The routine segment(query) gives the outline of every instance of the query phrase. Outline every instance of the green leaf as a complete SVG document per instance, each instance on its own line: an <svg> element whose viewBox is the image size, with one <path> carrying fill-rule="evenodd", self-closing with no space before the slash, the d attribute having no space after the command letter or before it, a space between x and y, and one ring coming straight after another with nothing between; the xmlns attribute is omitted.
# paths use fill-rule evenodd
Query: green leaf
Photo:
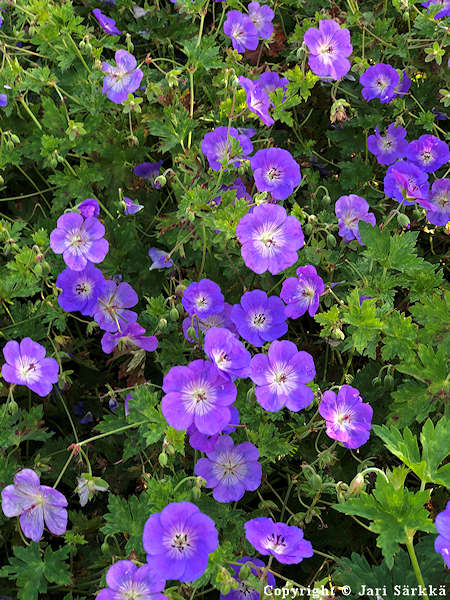
<svg viewBox="0 0 450 600"><path fill-rule="evenodd" d="M378 336L382 325L382 321L376 317L376 313L375 300L367 300L360 305L359 298L359 292L355 287L347 299L348 306L342 308L342 322L350 324L349 332L352 337L354 348L362 355L364 351Z"/></svg>
<svg viewBox="0 0 450 600"><path fill-rule="evenodd" d="M333 305L328 311L319 313L314 316L314 320L319 323L322 327L320 334L321 337L327 337L331 335L333 329L337 326L339 319L339 309L337 305Z"/></svg>
<svg viewBox="0 0 450 600"><path fill-rule="evenodd" d="M377 539L377 546L381 548L384 557L389 568L394 565L394 556L400 551L399 544L406 543L409 530L418 530L433 533L435 528L424 505L429 500L430 490L425 490L414 493L403 487L396 489L383 476L378 475L375 488L370 495L362 491L360 498L350 498L345 503L332 505L336 510L348 515L354 515L366 518L372 521L369 527L373 532L378 534Z"/></svg>
<svg viewBox="0 0 450 600"><path fill-rule="evenodd" d="M414 351L416 348L416 339L418 328L412 321L412 317L407 317L401 312L394 310L389 315L383 325L382 331L385 337L383 339L383 346L381 353L384 360L388 361L397 356L406 359L410 359L414 357Z"/></svg>

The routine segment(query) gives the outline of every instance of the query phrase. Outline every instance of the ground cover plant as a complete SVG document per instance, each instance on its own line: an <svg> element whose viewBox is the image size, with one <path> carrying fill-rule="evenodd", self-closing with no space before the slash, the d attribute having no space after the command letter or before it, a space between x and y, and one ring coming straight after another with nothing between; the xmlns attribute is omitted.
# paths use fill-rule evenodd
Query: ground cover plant
<svg viewBox="0 0 450 600"><path fill-rule="evenodd" d="M1 597L9 599L118 600L254 600L273 597L374 598L447 596L450 561L450 502L448 347L450 343L446 248L450 231L448 119L448 1L378 0L273 0L247 3L236 0L96 0L9 0L0 2L0 197L0 378Z"/></svg>

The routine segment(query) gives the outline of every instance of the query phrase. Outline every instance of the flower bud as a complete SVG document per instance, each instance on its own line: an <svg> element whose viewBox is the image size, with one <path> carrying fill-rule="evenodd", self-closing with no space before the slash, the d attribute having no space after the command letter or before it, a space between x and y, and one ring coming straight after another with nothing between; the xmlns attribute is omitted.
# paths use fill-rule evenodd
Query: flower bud
<svg viewBox="0 0 450 600"><path fill-rule="evenodd" d="M307 223L303 228L304 233L308 235L310 235L312 233L313 229L313 227L311 223Z"/></svg>
<svg viewBox="0 0 450 600"><path fill-rule="evenodd" d="M163 187L166 185L167 181L166 177L164 175L160 175L156 177L154 181L156 187L161 188L159 187Z"/></svg>
<svg viewBox="0 0 450 600"><path fill-rule="evenodd" d="M251 572L251 568L246 564L245 564L240 568L239 573L239 579L242 581L246 579L250 576Z"/></svg>
<svg viewBox="0 0 450 600"><path fill-rule="evenodd" d="M186 288L186 286L182 284L178 284L175 289L175 295L178 297L182 297L183 294Z"/></svg>
<svg viewBox="0 0 450 600"><path fill-rule="evenodd" d="M341 341L345 339L345 335L340 328L336 326L337 327L334 327L331 333L332 340L333 339Z"/></svg>
<svg viewBox="0 0 450 600"><path fill-rule="evenodd" d="M394 386L394 380L393 376L389 373L385 376L383 383L386 390L392 390Z"/></svg>
<svg viewBox="0 0 450 600"><path fill-rule="evenodd" d="M161 452L158 457L158 460L161 466L164 467L166 466L168 462L168 458L166 453L165 452Z"/></svg>
<svg viewBox="0 0 450 600"><path fill-rule="evenodd" d="M13 415L17 413L19 407L15 400L12 398L8 401L7 409L10 415Z"/></svg>
<svg viewBox="0 0 450 600"><path fill-rule="evenodd" d="M160 318L158 325L159 329L165 329L167 326L167 320L164 318Z"/></svg>
<svg viewBox="0 0 450 600"><path fill-rule="evenodd" d="M201 489L195 486L191 489L191 493L194 500L199 500L201 496Z"/></svg>
<svg viewBox="0 0 450 600"><path fill-rule="evenodd" d="M190 340L194 340L197 336L197 334L195 328L191 326L191 327L188 328L186 333Z"/></svg>
<svg viewBox="0 0 450 600"><path fill-rule="evenodd" d="M349 486L348 493L349 496L354 496L358 497L361 493L364 490L365 486L364 476L359 473L358 473L351 482Z"/></svg>
<svg viewBox="0 0 450 600"><path fill-rule="evenodd" d="M410 220L406 214L402 213L401 213L397 215L397 221L399 225L403 228L405 228L409 226L410 224Z"/></svg>
<svg viewBox="0 0 450 600"><path fill-rule="evenodd" d="M335 248L337 244L336 238L330 233L328 233L327 238L327 245L331 248Z"/></svg>
<svg viewBox="0 0 450 600"><path fill-rule="evenodd" d="M169 315L170 319L173 321L177 321L179 318L179 313L176 307L174 307L170 310Z"/></svg>

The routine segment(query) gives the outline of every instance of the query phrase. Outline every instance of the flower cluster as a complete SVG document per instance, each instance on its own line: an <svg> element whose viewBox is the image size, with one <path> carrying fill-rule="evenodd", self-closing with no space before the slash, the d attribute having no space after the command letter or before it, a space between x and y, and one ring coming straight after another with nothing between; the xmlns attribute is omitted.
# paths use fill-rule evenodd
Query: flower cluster
<svg viewBox="0 0 450 600"><path fill-rule="evenodd" d="M248 109L258 116L267 127L271 125L275 122L269 113L269 109L273 106L273 102L269 99L269 94L279 88L285 91L286 87L289 82L286 78L280 78L278 74L269 71L262 74L258 80L252 80L243 76L238 77L238 81L245 91Z"/></svg>
<svg viewBox="0 0 450 600"><path fill-rule="evenodd" d="M272 36L273 30L272 20L274 16L273 10L265 4L261 6L258 2L254 1L249 3L248 8L248 15L244 14L237 10L232 10L227 13L224 25L224 32L231 40L233 48L238 52L242 54L246 50L255 50L258 45L258 38L264 39L268 39Z"/></svg>

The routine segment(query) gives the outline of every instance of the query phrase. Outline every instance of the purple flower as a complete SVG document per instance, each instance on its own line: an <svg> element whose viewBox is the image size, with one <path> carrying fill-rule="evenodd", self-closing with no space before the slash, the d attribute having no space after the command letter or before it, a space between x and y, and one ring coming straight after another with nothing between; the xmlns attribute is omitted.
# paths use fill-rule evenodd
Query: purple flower
<svg viewBox="0 0 450 600"><path fill-rule="evenodd" d="M106 280L104 291L98 299L96 304L93 309L93 318L99 324L100 328L108 332L122 331L137 320L137 314L133 311L127 310L136 305L138 301L138 297L134 289L127 283L123 282L118 285L113 280Z"/></svg>
<svg viewBox="0 0 450 600"><path fill-rule="evenodd" d="M253 146L249 138L245 135L240 135L236 128L221 126L206 134L201 144L201 151L207 159L211 169L217 171L221 170L223 164L230 162L232 166L237 167L241 164L242 159L233 155L232 148L232 143L231 139L233 138L239 142L241 149L240 156L245 157L253 151Z"/></svg>
<svg viewBox="0 0 450 600"><path fill-rule="evenodd" d="M305 540L303 532L300 528L293 526L289 526L280 522L275 523L272 519L264 517L260 517L245 522L245 528L246 538L260 554L265 555L272 554L280 563L289 564L297 564L305 558L313 557L313 551L311 542Z"/></svg>
<svg viewBox="0 0 450 600"><path fill-rule="evenodd" d="M84 424L88 424L93 422L93 416L91 411L88 411L84 416L83 418L79 420L79 423Z"/></svg>
<svg viewBox="0 0 450 600"><path fill-rule="evenodd" d="M231 39L233 48L238 52L242 54L246 50L255 50L258 45L258 33L250 17L236 10L232 10L227 13L224 25L224 33Z"/></svg>
<svg viewBox="0 0 450 600"><path fill-rule="evenodd" d="M75 491L79 496L80 505L83 507L88 503L88 501L94 497L96 491L102 492L106 492L108 488L108 484L100 478L87 474L83 474L81 477L77 477L77 486ZM111 399L109 403L111 410L115 410L111 407Z"/></svg>
<svg viewBox="0 0 450 600"><path fill-rule="evenodd" d="M313 380L315 373L315 368L312 356L308 353L303 351L299 352L296 345L289 341L284 340L273 342L270 346L268 354L257 354L251 359L249 374L251 379L256 385L255 393L258 403L267 411L276 412L285 406L291 411L296 412L310 405L314 397L313 391L305 384Z"/></svg>
<svg viewBox="0 0 450 600"><path fill-rule="evenodd" d="M40 480L37 474L31 469L23 469L14 476L14 484L6 486L2 491L2 508L5 515L9 518L19 516L20 526L25 536L37 542L43 537L44 523L53 535L61 535L65 533L67 526L67 501L62 493L46 485L40 485Z"/></svg>
<svg viewBox="0 0 450 600"><path fill-rule="evenodd" d="M386 196L396 199L400 203L413 206L414 202L404 199L403 190L406 190L406 197L416 199L417 201L428 198L429 188L427 173L416 165L408 161L401 160L387 168L384 180L384 192Z"/></svg>
<svg viewBox="0 0 450 600"><path fill-rule="evenodd" d="M392 123L388 127L385 137L380 136L378 125L376 128L376 133L367 137L367 146L370 152L375 155L379 164L389 165L405 157L408 149L408 142L406 139L406 130L402 127Z"/></svg>
<svg viewBox="0 0 450 600"><path fill-rule="evenodd" d="M212 327L226 328L233 333L237 333L237 330L231 318L231 314L232 306L224 301L224 307L223 311L209 315L203 319L198 319L200 331L205 334ZM185 339L191 342L195 341L188 336L187 331L192 325L196 333L195 337L198 339L197 319L192 319L192 317L187 317L183 322L182 326Z"/></svg>
<svg viewBox="0 0 450 600"><path fill-rule="evenodd" d="M123 200L125 205L124 210L124 214L127 215L131 215L135 214L144 208L144 206L136 203L128 197L124 197Z"/></svg>
<svg viewBox="0 0 450 600"><path fill-rule="evenodd" d="M282 78L275 72L268 71L261 74L258 81L258 84L261 89L268 94L272 92L276 91L276 89L281 88L285 91L289 81L287 78Z"/></svg>
<svg viewBox="0 0 450 600"><path fill-rule="evenodd" d="M448 144L433 135L426 134L421 136L416 140L409 143L406 154L406 158L426 172L430 173L435 171L450 160L450 153Z"/></svg>
<svg viewBox="0 0 450 600"><path fill-rule="evenodd" d="M391 65L380 63L374 66L371 66L361 75L360 80L361 85L363 85L362 94L364 98L367 102L375 98L379 99L381 103L389 103L394 97L395 89L401 81L398 73Z"/></svg>
<svg viewBox="0 0 450 600"><path fill-rule="evenodd" d="M250 363L251 355L241 342L228 329L213 327L208 330L205 336L204 347L204 352L217 368L218 372L225 380L230 381L237 377L247 377L248 367Z"/></svg>
<svg viewBox="0 0 450 600"><path fill-rule="evenodd" d="M360 296L359 294L359 303L361 307L362 305L362 304L365 300L369 300L374 298L373 297L361 294Z"/></svg>
<svg viewBox="0 0 450 600"><path fill-rule="evenodd" d="M245 89L246 95L247 105L250 111L257 115L263 122L267 126L274 124L274 120L269 114L269 108L271 104L268 94L259 87L258 82L255 82L245 77L241 76L237 78L240 84Z"/></svg>
<svg viewBox="0 0 450 600"><path fill-rule="evenodd" d="M274 27L273 28L272 20L274 16L274 12L268 5L260 5L258 2L254 1L248 4L248 15L256 30L258 36L262 39L269 39L272 35Z"/></svg>
<svg viewBox="0 0 450 600"><path fill-rule="evenodd" d="M450 568L450 501L449 501L444 511L440 512L436 517L435 522L436 529L439 535L435 540L434 545L436 552L441 554L445 562L447 568Z"/></svg>
<svg viewBox="0 0 450 600"><path fill-rule="evenodd" d="M2 93L1 95L0 93L0 107L6 107L8 103L8 100L7 95Z"/></svg>
<svg viewBox="0 0 450 600"><path fill-rule="evenodd" d="M152 264L149 270L158 269L169 268L173 267L173 261L168 257L168 253L163 250L153 247L149 249L148 254L152 261Z"/></svg>
<svg viewBox="0 0 450 600"><path fill-rule="evenodd" d="M68 268L64 269L58 276L56 280L56 287L63 289L57 300L59 305L67 312L79 311L84 315L92 315L93 310L98 298L104 291L105 278L100 270L94 267L92 263L87 263L86 267L80 271L74 271Z"/></svg>
<svg viewBox="0 0 450 600"><path fill-rule="evenodd" d="M245 199L250 204L252 201L251 195L247 193L245 185L239 176L231 185L227 186L221 186L220 190L223 191L232 190L236 190L236 199ZM220 205L222 200L222 196L218 196L213 199L213 201L216 205L216 206Z"/></svg>
<svg viewBox="0 0 450 600"><path fill-rule="evenodd" d="M201 433L212 435L221 431L230 421L230 405L235 401L237 390L233 383L225 381L211 362L196 359L187 366L175 366L164 376L163 383L164 395L161 402L161 410L169 425L178 430L187 429L193 422Z"/></svg>
<svg viewBox="0 0 450 600"><path fill-rule="evenodd" d="M223 311L224 307L224 297L218 285L214 282L208 279L203 279L198 282L191 283L184 291L182 299L182 304L186 311L190 315L197 315L199 319L203 319L214 313L219 313Z"/></svg>
<svg viewBox="0 0 450 600"><path fill-rule="evenodd" d="M399 84L395 87L394 92L394 98L401 97L402 97L407 94L411 86L411 79L407 76L406 71L402 71L402 78Z"/></svg>
<svg viewBox="0 0 450 600"><path fill-rule="evenodd" d="M143 73L141 69L136 69L136 59L128 52L124 50L117 50L115 54L116 66L113 66L105 62L102 63L102 69L106 74L103 81L103 86L102 93L105 93L110 100L116 104L120 104L127 99L129 95L139 88L141 81L143 77Z"/></svg>
<svg viewBox="0 0 450 600"><path fill-rule="evenodd" d="M242 245L241 254L247 267L256 273L260 274L268 270L273 275L278 274L296 262L298 258L297 252L304 244L304 237L300 223L294 216L287 216L285 208L274 204L264 203L257 206L254 210L243 217L239 222L236 228L236 234Z"/></svg>
<svg viewBox="0 0 450 600"><path fill-rule="evenodd" d="M429 206L427 213L427 218L429 222L437 226L445 226L450 220L450 179L445 178L435 180L432 186L430 194L428 198Z"/></svg>
<svg viewBox="0 0 450 600"><path fill-rule="evenodd" d="M118 408L119 404L117 400L114 398L110 398L108 402L109 409L112 411L114 411Z"/></svg>
<svg viewBox="0 0 450 600"><path fill-rule="evenodd" d="M131 344L148 352L152 352L158 348L158 339L154 336L144 336L146 330L137 323L130 324L120 332L112 334L107 332L103 336L101 340L102 351L110 354L119 343L124 343L127 349L131 342Z"/></svg>
<svg viewBox="0 0 450 600"><path fill-rule="evenodd" d="M187 433L189 436L189 443L192 448L200 451L206 453L212 452L219 437L219 433L209 436L200 432L193 422L187 429ZM233 433L236 429L236 427L239 423L239 413L236 407L233 404L230 408L230 424L224 427L220 433L224 434Z"/></svg>
<svg viewBox="0 0 450 600"><path fill-rule="evenodd" d="M257 347L263 346L266 342L275 340L284 335L288 329L284 312L284 305L282 301L279 297L275 296L268 297L264 291L258 290L253 290L243 294L240 303L233 306L231 314L231 317L236 326L240 336L250 343Z"/></svg>
<svg viewBox="0 0 450 600"><path fill-rule="evenodd" d="M134 563L128 560L120 560L111 566L106 575L106 583L108 587L100 591L95 600L127 600L134 598L141 600L167 600L167 598L162 592L164 589L166 582L165 578L161 575L162 571L158 571L148 564L142 566L138 568Z"/></svg>
<svg viewBox="0 0 450 600"><path fill-rule="evenodd" d="M283 200L287 198L299 184L301 179L300 167L288 151L278 148L270 148L257 151L250 161L257 189L261 192L270 192L276 200Z"/></svg>
<svg viewBox="0 0 450 600"><path fill-rule="evenodd" d="M207 568L209 554L215 551L218 546L218 534L213 520L201 512L198 507L189 502L169 503L160 513L152 514L145 524L143 534L143 543L144 549L147 553L147 560L157 572L163 573L168 580L193 581L199 578Z"/></svg>
<svg viewBox="0 0 450 600"><path fill-rule="evenodd" d="M43 398L51 392L53 384L58 382L58 375L59 367L58 362L53 358L45 358L46 350L43 346L27 337L18 342L13 340L7 342L3 349L3 354L6 362L2 367L1 373L4 379L9 383L20 385L24 385Z"/></svg>
<svg viewBox="0 0 450 600"><path fill-rule="evenodd" d="M338 23L333 20L320 20L318 29L312 27L307 30L304 35L304 41L310 52L308 60L311 69L313 73L321 77L329 77L335 80L341 79L350 69L350 62L347 57L352 53L353 48L350 42L350 33L348 29L341 29Z"/></svg>
<svg viewBox="0 0 450 600"><path fill-rule="evenodd" d="M373 226L377 223L374 214L369 211L369 205L365 199L354 194L340 197L336 202L335 207L335 213L338 218L339 234L347 244L355 238L359 244L363 245L360 236L358 224L360 220L369 223Z"/></svg>
<svg viewBox="0 0 450 600"><path fill-rule="evenodd" d="M429 0L426 2L421 3L425 8L442 6L442 8L434 17L434 19L439 19L450 16L450 0Z"/></svg>
<svg viewBox="0 0 450 600"><path fill-rule="evenodd" d="M116 26L116 23L114 19L110 18L105 15L97 8L92 11L92 12L99 24L102 29L107 33L113 36L117 36L121 35L121 33Z"/></svg>
<svg viewBox="0 0 450 600"><path fill-rule="evenodd" d="M127 394L124 401L124 412L125 416L128 416L130 412L130 408L129 403L133 400L133 396L131 394Z"/></svg>
<svg viewBox="0 0 450 600"><path fill-rule="evenodd" d="M88 198L77 206L77 208L80 212L82 216L86 219L89 217L99 217L100 207L98 201L95 199Z"/></svg>
<svg viewBox="0 0 450 600"><path fill-rule="evenodd" d="M159 176L161 167L163 163L163 159L159 161L154 163L146 162L138 164L133 170L134 174L140 177L148 180L157 187L154 183L155 178Z"/></svg>
<svg viewBox="0 0 450 600"><path fill-rule="evenodd" d="M285 312L286 317L297 319L308 311L311 317L317 312L319 304L319 296L324 293L325 288L323 280L317 274L315 267L311 265L308 265L303 267L299 267L296 272L297 277L292 277L288 278L283 282L280 297L286 303Z"/></svg>
<svg viewBox="0 0 450 600"><path fill-rule="evenodd" d="M262 470L258 461L259 455L258 448L249 442L245 442L236 446L230 436L224 435L217 440L213 451L208 453L207 458L200 458L195 466L195 474L206 479L206 488L213 488L213 498L219 502L228 502L240 500L246 491L254 491L260 486Z"/></svg>
<svg viewBox="0 0 450 600"><path fill-rule="evenodd" d="M229 565L235 573L234 578L239 582L239 587L231 590L228 594L220 594L220 600L259 600L260 594L258 590L250 587L246 582L242 582L239 578L240 566L236 564ZM235 561L241 565L251 563L263 570L265 565L260 559L245 556ZM265 576L266 580L268 586L275 587L275 577L268 571ZM258 577L258 571L253 567L251 567L251 574Z"/></svg>
<svg viewBox="0 0 450 600"><path fill-rule="evenodd" d="M322 401L319 407L319 412L326 422L326 432L329 437L335 440L342 442L345 447L351 449L358 448L369 440L373 412L372 407L368 404L363 403L358 390L348 385L343 385L340 389L337 395L332 391L326 391L323 395Z"/></svg>
<svg viewBox="0 0 450 600"><path fill-rule="evenodd" d="M89 217L84 219L82 215L74 212L70 212L60 216L57 222L57 228L52 231L50 235L50 248L57 254L63 254L64 261L69 268L75 271L80 271L84 269L89 262L95 263L99 263L103 261L108 251L109 247L108 241L104 237L105 229L103 224L96 217Z"/></svg>

